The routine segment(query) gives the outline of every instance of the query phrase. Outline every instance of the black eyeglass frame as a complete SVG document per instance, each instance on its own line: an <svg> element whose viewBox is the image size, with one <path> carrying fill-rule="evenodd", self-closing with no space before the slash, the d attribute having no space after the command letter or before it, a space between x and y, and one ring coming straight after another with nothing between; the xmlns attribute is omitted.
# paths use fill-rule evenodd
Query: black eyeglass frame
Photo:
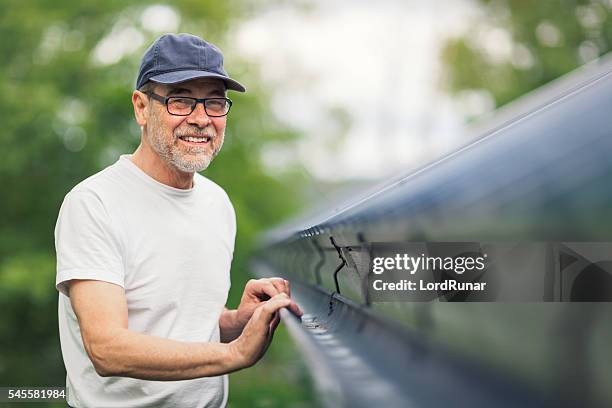
<svg viewBox="0 0 612 408"><path fill-rule="evenodd" d="M146 94L152 98L164 104L168 113L174 116L187 116L191 115L196 108L198 103L202 103L207 116L212 117L222 117L227 116L230 110L233 103L232 100L226 97L197 98L182 96L165 96L159 95L153 92L147 92ZM170 112L168 104L169 100L174 98L181 99L187 99L195 101L190 112L186 114L178 114ZM228 108L226 113L222 115L210 115L206 107L206 100L225 100L228 104Z"/></svg>

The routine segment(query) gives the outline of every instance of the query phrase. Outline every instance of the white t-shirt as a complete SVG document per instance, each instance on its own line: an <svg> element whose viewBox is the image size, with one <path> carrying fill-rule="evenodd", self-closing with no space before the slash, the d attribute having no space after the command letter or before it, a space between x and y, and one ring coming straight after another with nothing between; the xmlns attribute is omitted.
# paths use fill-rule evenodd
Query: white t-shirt
<svg viewBox="0 0 612 408"><path fill-rule="evenodd" d="M67 194L61 208L55 230L57 261L56 287L59 291L59 329L62 352L67 373L68 403L74 407L212 407L225 406L227 399L227 376L178 381L151 381L120 377L102 377L97 374L84 348L77 320L66 292L66 282L72 279L94 279L119 285L125 289L128 308L128 328L133 331L187 342L219 342L220 336L218 321L226 302L230 284L230 266L233 254L236 229L235 214L231 203L224 190L213 182L196 173L193 188L188 190L176 189L158 182L139 169L130 159L130 155L124 155L114 164L80 183Z"/></svg>

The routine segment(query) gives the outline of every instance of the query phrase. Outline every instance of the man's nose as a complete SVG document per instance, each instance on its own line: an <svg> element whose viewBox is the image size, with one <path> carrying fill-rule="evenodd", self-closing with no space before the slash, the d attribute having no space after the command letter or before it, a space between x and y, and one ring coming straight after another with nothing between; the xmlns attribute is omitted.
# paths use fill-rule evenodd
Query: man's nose
<svg viewBox="0 0 612 408"><path fill-rule="evenodd" d="M188 116L187 120L189 124L195 125L201 128L205 127L211 123L211 119L206 113L203 102L198 102L195 107L193 112Z"/></svg>

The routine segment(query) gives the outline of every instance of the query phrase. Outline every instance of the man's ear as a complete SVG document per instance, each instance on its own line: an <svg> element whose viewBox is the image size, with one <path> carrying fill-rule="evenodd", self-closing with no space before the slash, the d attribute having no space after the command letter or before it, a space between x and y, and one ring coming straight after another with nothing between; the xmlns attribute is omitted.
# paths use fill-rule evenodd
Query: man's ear
<svg viewBox="0 0 612 408"><path fill-rule="evenodd" d="M134 90L132 96L132 101L134 109L135 118L138 125L142 127L146 125L147 117L148 116L149 102L147 95L137 90Z"/></svg>

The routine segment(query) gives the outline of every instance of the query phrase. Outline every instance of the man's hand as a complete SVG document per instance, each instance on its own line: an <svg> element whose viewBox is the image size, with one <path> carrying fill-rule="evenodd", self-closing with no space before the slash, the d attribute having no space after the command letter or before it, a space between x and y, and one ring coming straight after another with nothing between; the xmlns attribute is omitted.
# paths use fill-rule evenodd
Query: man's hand
<svg viewBox="0 0 612 408"><path fill-rule="evenodd" d="M287 298L290 300L291 294L289 281L281 278L265 278L263 279L252 279L248 281L245 287L236 315L237 322L240 327L244 327L251 318L255 310L265 302L274 297L282 293L286 294ZM287 308L297 316L304 314L294 301L291 301Z"/></svg>
<svg viewBox="0 0 612 408"><path fill-rule="evenodd" d="M249 367L256 363L264 354L269 346L272 340L274 332L280 321L279 310L284 307L290 308L292 304L295 305L290 299L287 294L283 292L266 301L261 302L255 309L251 317L240 336L229 344L232 359L237 362L240 368Z"/></svg>
<svg viewBox="0 0 612 408"><path fill-rule="evenodd" d="M268 300L280 294L285 294L290 301L288 309L298 317L302 315L303 313L296 303L289 298L291 294L290 289L289 282L281 278L266 278L257 280L253 279L249 280L245 286L241 301L237 310L225 310L221 315L219 321L221 342L228 343L238 338L251 318L255 310Z"/></svg>

